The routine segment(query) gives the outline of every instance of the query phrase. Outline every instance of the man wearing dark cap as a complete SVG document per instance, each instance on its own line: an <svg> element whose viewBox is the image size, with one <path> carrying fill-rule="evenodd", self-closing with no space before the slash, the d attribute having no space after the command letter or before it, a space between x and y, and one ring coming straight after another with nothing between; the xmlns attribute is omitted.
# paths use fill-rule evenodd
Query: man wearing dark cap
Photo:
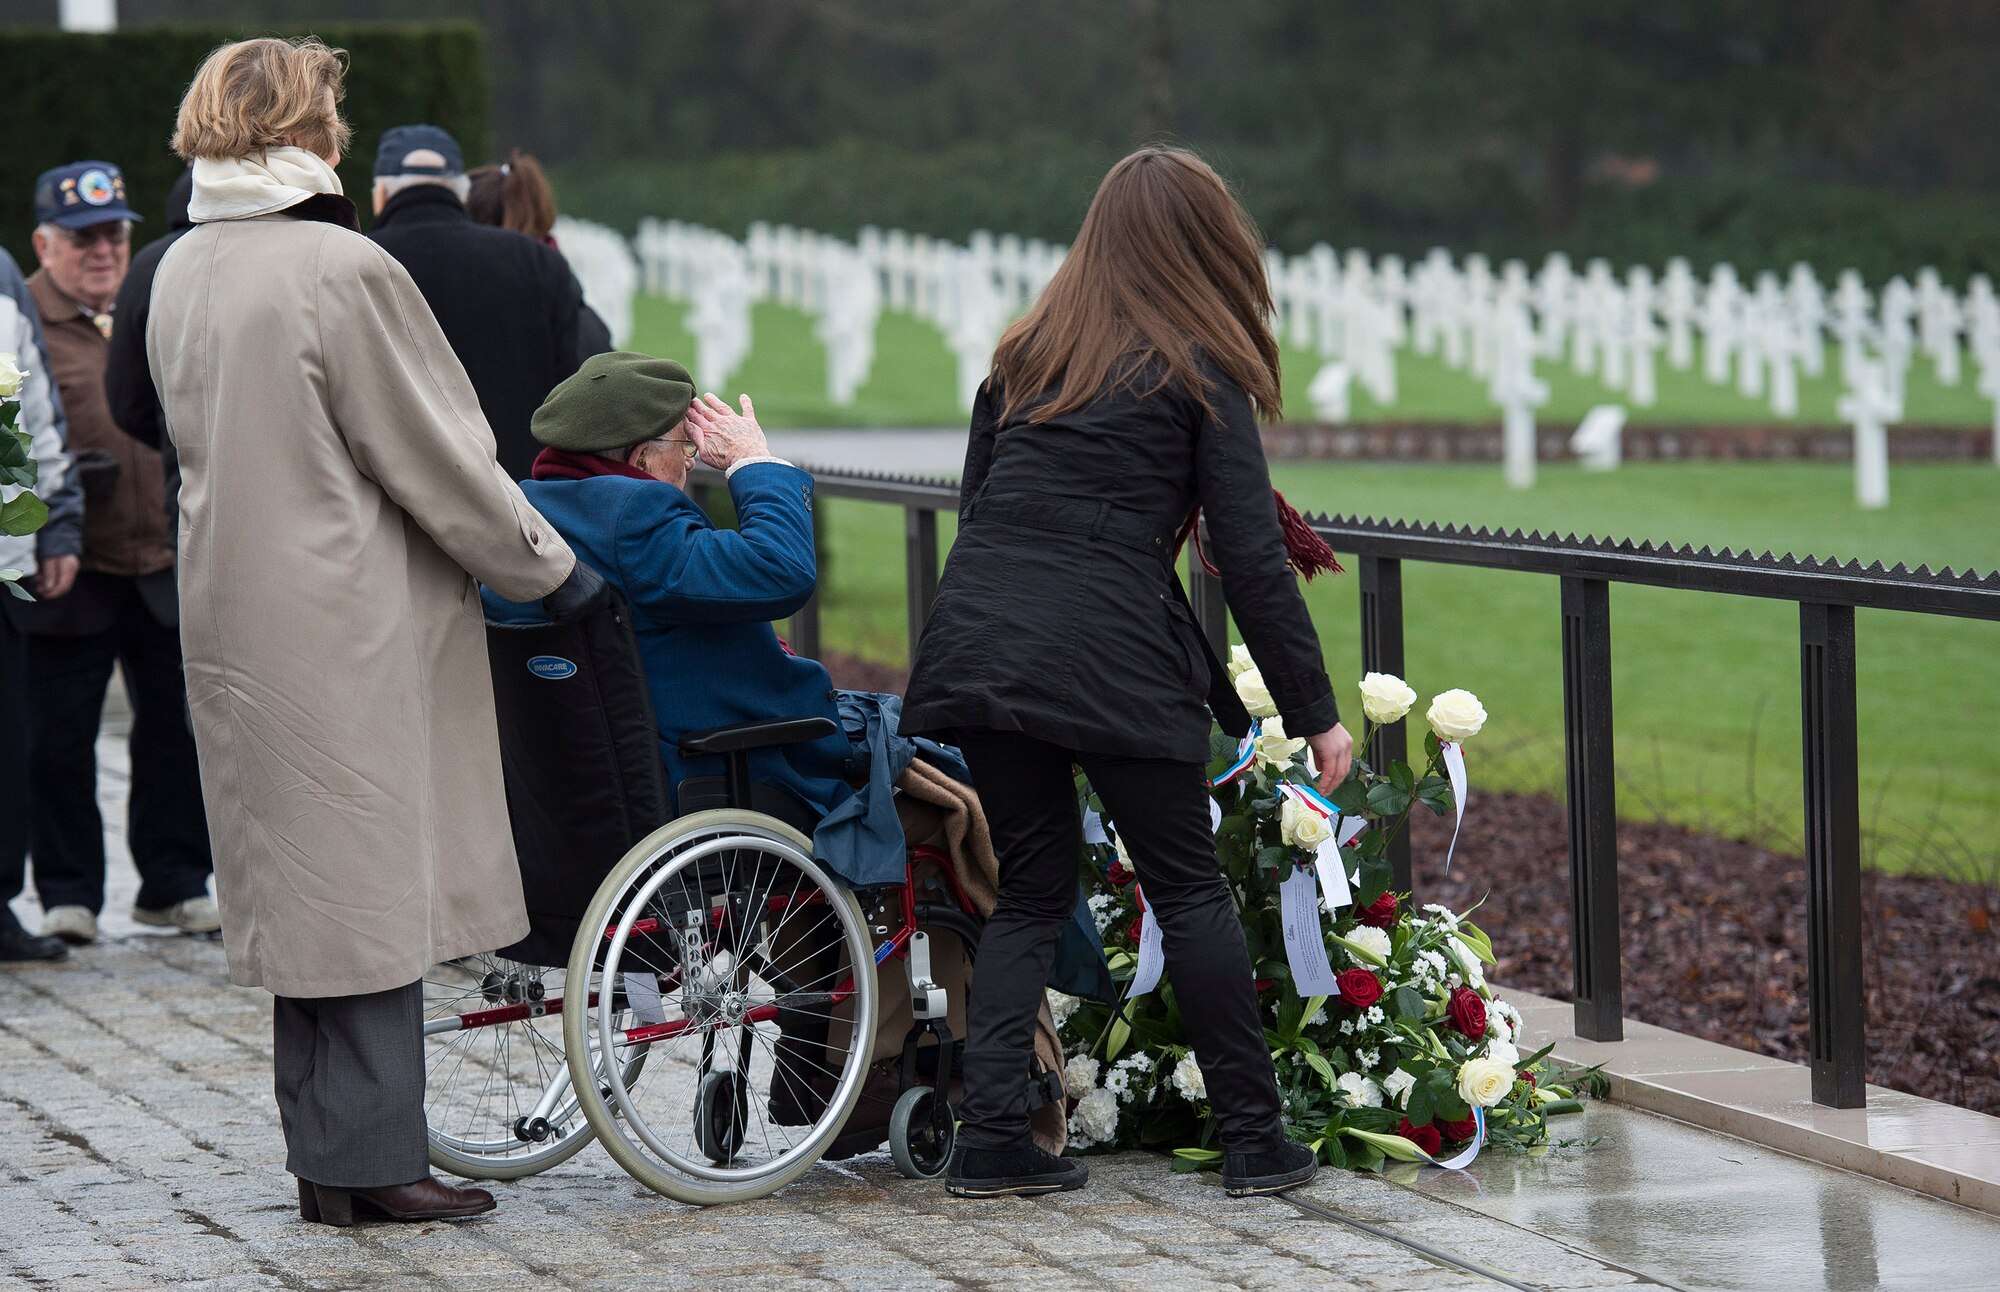
<svg viewBox="0 0 2000 1292"><path fill-rule="evenodd" d="M533 417L533 435L545 448L522 490L532 504L629 605L660 732L660 750L681 812L696 809L681 792L686 778L721 775L720 760L689 758L677 746L683 733L764 718L824 716L838 725L839 714L825 667L781 647L771 622L791 616L813 595L817 575L812 518L812 475L770 454L746 396L740 415L710 395L697 402L689 373L675 361L613 351L588 358ZM848 739L838 731L818 741L752 753L752 776L786 791L820 817L850 795L844 776ZM695 455L724 473L737 517L736 529L717 528L683 489ZM504 601L485 592L488 619L505 623L540 622L541 607Z"/></svg>
<svg viewBox="0 0 2000 1292"><path fill-rule="evenodd" d="M529 431L531 416L557 384L577 369L577 328L583 293L577 280L559 251L504 229L473 223L463 202L469 189L462 152L450 133L429 124L394 127L382 136L374 169L374 224L370 236L409 271L470 379L495 438L498 460L513 479L526 479L538 447Z"/></svg>
<svg viewBox="0 0 2000 1292"><path fill-rule="evenodd" d="M119 167L103 161L81 161L45 172L36 182L34 246L41 268L27 282L41 319L86 502L81 570L68 596L34 603L12 602L4 610L27 639L31 844L37 890L45 910L43 932L79 944L94 940L104 898L105 862L103 826L96 802L96 738L113 666L122 673L133 713L128 841L141 881L134 919L187 932L212 932L221 926L207 883L213 865L185 696L160 453L121 432L109 411L104 379L111 336L118 326L115 299L128 269L133 213Z"/></svg>

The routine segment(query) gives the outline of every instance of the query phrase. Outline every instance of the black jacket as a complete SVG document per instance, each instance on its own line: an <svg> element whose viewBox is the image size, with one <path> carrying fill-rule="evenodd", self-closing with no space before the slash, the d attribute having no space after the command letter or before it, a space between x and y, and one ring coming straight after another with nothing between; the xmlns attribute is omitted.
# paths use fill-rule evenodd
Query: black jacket
<svg viewBox="0 0 2000 1292"><path fill-rule="evenodd" d="M539 446L530 436L530 418L556 384L573 373L581 362L577 331L582 289L559 251L518 233L473 222L454 193L441 185L425 184L403 190L387 200L369 235L409 271L470 379L496 441L498 460L514 479L526 479Z"/></svg>
<svg viewBox="0 0 2000 1292"><path fill-rule="evenodd" d="M191 171L185 171L170 190L166 211L166 232L134 253L113 307L114 326L107 354L105 384L111 414L121 430L167 456L167 506L170 517L177 515L178 470L164 423L164 415L147 357L146 334L153 283L160 262L167 250L193 227L187 212L192 188Z"/></svg>
<svg viewBox="0 0 2000 1292"><path fill-rule="evenodd" d="M1211 367L1213 415L1177 384L1143 397L1121 389L1055 421L994 423L1001 398L983 386L975 404L962 487L961 526L915 658L902 725L905 734L945 734L958 727L1016 730L1075 750L1206 763L1210 720L1203 697L1216 695L1218 711L1235 707L1182 595L1172 565L1173 537L1198 502L1209 527L1209 557L1222 573L1225 596L1290 734L1308 735L1329 729L1339 719L1316 633L1288 560L1253 408L1243 389Z"/></svg>

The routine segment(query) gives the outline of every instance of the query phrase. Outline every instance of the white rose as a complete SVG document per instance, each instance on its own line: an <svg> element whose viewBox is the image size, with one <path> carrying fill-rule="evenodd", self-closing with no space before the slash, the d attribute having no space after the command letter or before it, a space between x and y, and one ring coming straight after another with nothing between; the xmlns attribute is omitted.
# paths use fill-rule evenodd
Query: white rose
<svg viewBox="0 0 2000 1292"><path fill-rule="evenodd" d="M0 352L0 398L11 398L18 395L24 382L25 372L18 366L16 354L10 352Z"/></svg>
<svg viewBox="0 0 2000 1292"><path fill-rule="evenodd" d="M1181 1059L1174 1069L1171 1078L1175 1090L1191 1104L1206 1099L1205 1078L1193 1054L1189 1053Z"/></svg>
<svg viewBox="0 0 2000 1292"><path fill-rule="evenodd" d="M1108 1142L1115 1137L1119 1114L1117 1099L1110 1091L1100 1088L1089 1092L1080 1099L1072 1115L1071 1126L1094 1142Z"/></svg>
<svg viewBox="0 0 2000 1292"><path fill-rule="evenodd" d="M1462 689L1451 689L1437 695L1433 700L1426 715L1428 724L1441 741L1460 742L1479 734L1487 718L1486 712L1475 695Z"/></svg>
<svg viewBox="0 0 2000 1292"><path fill-rule="evenodd" d="M1361 947L1379 957L1380 962L1386 964L1391 955L1392 945L1390 935L1383 930L1368 926L1359 926L1350 932L1341 936L1347 941ZM1367 967L1374 967L1362 961L1357 961Z"/></svg>
<svg viewBox="0 0 2000 1292"><path fill-rule="evenodd" d="M1382 1089L1386 1097L1394 1099L1399 1107L1407 1110L1411 1091L1416 1083L1411 1074L1399 1068L1383 1081Z"/></svg>
<svg viewBox="0 0 2000 1292"><path fill-rule="evenodd" d="M1095 1087L1100 1068L1099 1061L1087 1055L1079 1055L1070 1059L1065 1066L1063 1077L1065 1091L1072 1098L1082 1098Z"/></svg>
<svg viewBox="0 0 2000 1292"><path fill-rule="evenodd" d="M1405 717L1417 700L1417 693L1403 679L1389 674L1370 672L1364 676L1360 684L1364 713L1370 722L1380 725L1398 721Z"/></svg>
<svg viewBox="0 0 2000 1292"><path fill-rule="evenodd" d="M1332 837L1332 826L1328 819L1301 804L1296 798L1286 795L1280 809L1281 836L1286 843L1305 851L1317 850L1318 846Z"/></svg>
<svg viewBox="0 0 2000 1292"><path fill-rule="evenodd" d="M1051 989L1046 991L1046 998L1054 1025L1059 1029L1063 1026L1073 1013L1079 1003L1077 998Z"/></svg>
<svg viewBox="0 0 2000 1292"><path fill-rule="evenodd" d="M1476 1107L1489 1108L1499 1104L1507 1095L1515 1082L1515 1070L1511 1065L1489 1057L1475 1057L1462 1064L1458 1070L1457 1090L1462 1099Z"/></svg>
<svg viewBox="0 0 2000 1292"><path fill-rule="evenodd" d="M1374 1081L1359 1073L1351 1072L1340 1075L1336 1082L1336 1088L1350 1107L1381 1107L1383 1100L1383 1088Z"/></svg>
<svg viewBox="0 0 2000 1292"><path fill-rule="evenodd" d="M1263 720L1254 746L1257 762L1282 770L1289 766L1298 753L1305 748L1307 742L1302 738L1291 738L1287 736L1281 719L1274 717Z"/></svg>
<svg viewBox="0 0 2000 1292"><path fill-rule="evenodd" d="M1234 680L1235 689L1248 712L1255 718L1269 718L1277 716L1277 709L1259 669L1253 667L1238 675Z"/></svg>
<svg viewBox="0 0 2000 1292"><path fill-rule="evenodd" d="M1488 1042L1485 1057L1504 1063L1512 1070L1518 1069L1520 1057L1518 1050L1511 1042L1495 1039Z"/></svg>
<svg viewBox="0 0 2000 1292"><path fill-rule="evenodd" d="M1244 673L1253 670L1256 666L1246 646L1239 643L1231 647L1227 670L1232 681Z"/></svg>

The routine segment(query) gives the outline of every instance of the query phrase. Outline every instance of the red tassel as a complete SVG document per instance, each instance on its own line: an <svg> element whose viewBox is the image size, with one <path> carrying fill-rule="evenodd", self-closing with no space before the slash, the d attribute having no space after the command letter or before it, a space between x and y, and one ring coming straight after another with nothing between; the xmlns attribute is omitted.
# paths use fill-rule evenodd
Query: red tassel
<svg viewBox="0 0 2000 1292"><path fill-rule="evenodd" d="M1274 488L1272 492L1279 516L1290 565L1308 582L1321 573L1344 573L1344 567L1330 547L1316 533L1297 510ZM1220 577L1220 572L1207 558L1199 536L1198 525L1201 510L1198 506L1183 524L1176 538L1176 553L1184 547L1190 536L1194 536L1197 556L1207 573Z"/></svg>

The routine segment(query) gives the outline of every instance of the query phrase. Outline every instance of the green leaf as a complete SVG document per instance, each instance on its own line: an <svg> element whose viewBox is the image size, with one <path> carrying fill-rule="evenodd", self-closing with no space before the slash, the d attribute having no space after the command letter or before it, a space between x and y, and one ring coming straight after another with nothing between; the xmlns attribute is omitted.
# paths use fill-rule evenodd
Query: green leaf
<svg viewBox="0 0 2000 1292"><path fill-rule="evenodd" d="M36 599L22 586L20 580L23 576L22 572L17 570L0 571L0 580L11 595L18 599L31 602Z"/></svg>
<svg viewBox="0 0 2000 1292"><path fill-rule="evenodd" d="M32 493L24 492L0 505L0 533L15 536L22 536L34 533L46 522L49 513L46 505Z"/></svg>
<svg viewBox="0 0 2000 1292"><path fill-rule="evenodd" d="M1173 1150L1173 1156L1178 1159L1202 1163L1215 1161L1219 1161L1223 1155L1219 1150L1200 1148L1184 1147Z"/></svg>
<svg viewBox="0 0 2000 1292"><path fill-rule="evenodd" d="M1409 792L1413 791L1417 780L1415 773L1406 762L1397 761L1391 764L1388 774L1389 781L1397 788Z"/></svg>
<svg viewBox="0 0 2000 1292"><path fill-rule="evenodd" d="M1486 964L1497 964L1490 938L1484 931L1469 923L1461 923L1457 935Z"/></svg>
<svg viewBox="0 0 2000 1292"><path fill-rule="evenodd" d="M1377 784L1366 793L1368 808L1381 816L1390 817L1400 816L1410 806L1412 796L1410 792L1391 783L1383 782Z"/></svg>
<svg viewBox="0 0 2000 1292"><path fill-rule="evenodd" d="M1349 1164L1349 1157L1342 1144L1340 1135L1330 1135L1315 1146L1322 1159L1328 1164L1338 1169L1345 1169Z"/></svg>
<svg viewBox="0 0 2000 1292"><path fill-rule="evenodd" d="M1423 742L1427 757L1427 762L1433 762L1441 756L1441 742L1434 732L1426 729Z"/></svg>
<svg viewBox="0 0 2000 1292"><path fill-rule="evenodd" d="M1463 1099L1458 1095L1454 1086L1448 1086L1434 1095L1435 1116L1447 1121L1460 1121L1471 1115L1471 1109Z"/></svg>
<svg viewBox="0 0 2000 1292"><path fill-rule="evenodd" d="M1129 1038L1131 1030L1129 1022L1121 1015L1112 1019L1107 1038L1104 1059L1107 1065L1118 1056Z"/></svg>
<svg viewBox="0 0 2000 1292"><path fill-rule="evenodd" d="M1424 1016L1427 1006L1423 996L1412 987L1405 985L1397 988L1392 994L1392 1000L1396 1014L1401 1018L1419 1020Z"/></svg>
<svg viewBox="0 0 2000 1292"><path fill-rule="evenodd" d="M1335 934L1331 938L1359 961L1379 967L1385 966L1387 962L1383 957L1366 947Z"/></svg>
<svg viewBox="0 0 2000 1292"><path fill-rule="evenodd" d="M1368 805L1366 787L1353 775L1339 784L1327 798L1344 813L1358 815L1365 811Z"/></svg>
<svg viewBox="0 0 2000 1292"><path fill-rule="evenodd" d="M1326 1086L1329 1090L1337 1088L1337 1077L1332 1067L1324 1057L1314 1053L1306 1053L1304 1057L1308 1065L1321 1076Z"/></svg>
<svg viewBox="0 0 2000 1292"><path fill-rule="evenodd" d="M1420 1083L1411 1090L1407 1116L1412 1125L1421 1126L1429 1124L1436 1116L1436 1096L1429 1083Z"/></svg>

